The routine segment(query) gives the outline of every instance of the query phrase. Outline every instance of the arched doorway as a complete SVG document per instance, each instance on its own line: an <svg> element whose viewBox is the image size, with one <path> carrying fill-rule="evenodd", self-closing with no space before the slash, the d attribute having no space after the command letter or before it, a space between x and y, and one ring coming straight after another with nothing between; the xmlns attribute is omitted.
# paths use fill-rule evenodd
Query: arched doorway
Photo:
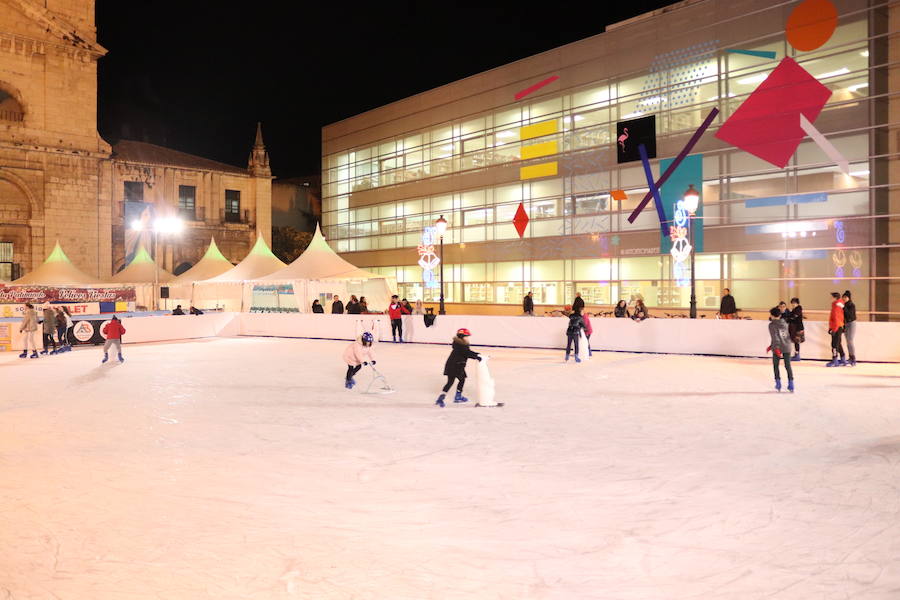
<svg viewBox="0 0 900 600"><path fill-rule="evenodd" d="M18 184L4 178L0 172L0 243L2 243L2 251L0 257L0 281L9 281L23 275L33 268L31 257L31 229L28 223L31 217L31 202L27 194Z"/></svg>

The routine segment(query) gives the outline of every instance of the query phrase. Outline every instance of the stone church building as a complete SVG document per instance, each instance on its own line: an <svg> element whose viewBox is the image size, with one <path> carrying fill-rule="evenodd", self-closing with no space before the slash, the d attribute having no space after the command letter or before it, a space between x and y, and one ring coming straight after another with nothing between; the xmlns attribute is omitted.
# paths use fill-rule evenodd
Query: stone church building
<svg viewBox="0 0 900 600"><path fill-rule="evenodd" d="M144 142L123 141L111 146L99 136L97 125L97 63L108 51L97 44L93 0L0 0L0 282L23 275L40 265L58 240L77 268L105 280L122 267L135 242L129 224L141 218L181 216L186 226L178 236L160 236L160 264L168 270L181 272L201 258L212 236L228 259L236 263L250 251L259 230L271 245L271 218L272 174L259 126L246 168L235 167Z"/></svg>

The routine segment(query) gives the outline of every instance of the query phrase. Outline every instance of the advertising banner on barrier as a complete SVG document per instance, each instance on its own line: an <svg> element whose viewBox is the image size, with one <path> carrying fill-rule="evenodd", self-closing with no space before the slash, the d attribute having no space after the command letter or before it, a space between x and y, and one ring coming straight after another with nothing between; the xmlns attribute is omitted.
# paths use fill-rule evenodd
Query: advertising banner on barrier
<svg viewBox="0 0 900 600"><path fill-rule="evenodd" d="M101 313L101 307L100 303L95 302L91 303L53 303L52 307L63 306L68 308L70 314L74 317L80 315L95 315ZM21 318L24 314L25 309L24 304L0 304L0 317L6 317Z"/></svg>
<svg viewBox="0 0 900 600"><path fill-rule="evenodd" d="M68 288L37 286L8 286L0 285L0 304L19 304L27 302L34 304L39 304L47 302L58 303L125 302L136 302L136 293L134 287L109 288Z"/></svg>
<svg viewBox="0 0 900 600"><path fill-rule="evenodd" d="M110 320L96 319L92 320L78 320L74 321L74 325L69 335L69 340L73 345L82 344L90 344L94 345L104 343L106 338L102 332L103 328Z"/></svg>

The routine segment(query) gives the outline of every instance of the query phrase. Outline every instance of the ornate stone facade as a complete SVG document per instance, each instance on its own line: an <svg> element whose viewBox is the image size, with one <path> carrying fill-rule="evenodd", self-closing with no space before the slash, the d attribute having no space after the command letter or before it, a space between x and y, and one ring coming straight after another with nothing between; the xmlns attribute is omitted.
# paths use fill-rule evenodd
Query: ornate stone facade
<svg viewBox="0 0 900 600"><path fill-rule="evenodd" d="M195 189L194 210L183 235L160 246L164 265L170 269L199 259L213 235L226 256L235 263L244 257L255 241L257 228L271 242L271 173L260 129L246 170L148 144L124 141L113 148L99 136L97 128L97 63L108 51L97 44L93 0L0 0L0 242L11 242L18 272L23 275L41 264L57 239L79 269L105 279L121 267L125 258L125 182L140 183L144 202L153 204L157 215L190 212L179 206L179 185ZM226 189L231 200L226 211Z"/></svg>

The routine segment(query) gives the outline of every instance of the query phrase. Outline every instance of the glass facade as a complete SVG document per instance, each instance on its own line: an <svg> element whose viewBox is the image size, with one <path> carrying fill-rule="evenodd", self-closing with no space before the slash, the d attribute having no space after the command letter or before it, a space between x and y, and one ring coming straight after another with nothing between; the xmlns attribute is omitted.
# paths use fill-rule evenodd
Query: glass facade
<svg viewBox="0 0 900 600"><path fill-rule="evenodd" d="M659 158L672 158L714 106L721 112L701 146L705 246L696 258L698 308L717 309L722 287L730 288L742 309L764 310L795 295L810 309L826 309L830 291L852 289L858 310L880 312L873 299L892 277L878 265L879 228L890 212L878 208L877 189L871 174L887 168L873 141L877 130L870 91L875 51L888 41L871 33L870 12L861 9L842 16L837 30L827 44L813 52L797 53L784 39L783 28L740 47L777 53L774 60L726 52L716 41L683 53L690 68L649 69L511 103L500 107L331 153L323 155L323 230L334 249L362 268L396 277L402 297L436 301L440 291L425 286L416 251L424 229L442 215L450 222L446 235L445 296L448 302L518 305L530 289L537 304L563 305L579 290L588 304L607 305L641 296L650 308L687 308L690 291L673 277L672 257L660 250L659 221L651 203L632 224L626 218L649 190L641 162L617 165L613 147L617 121L655 114ZM713 134L784 57L789 55L833 93L816 123L850 163L850 175L843 173L810 138L805 138L784 170L713 138ZM555 141L559 174L520 182L517 167L535 162L522 159L522 147ZM521 141L519 127L550 121L556 123L556 133ZM512 221L521 202L530 220L521 240ZM626 199L612 199L611 190L624 190ZM740 28L740 19L726 26ZM651 160L656 175L659 160Z"/></svg>

